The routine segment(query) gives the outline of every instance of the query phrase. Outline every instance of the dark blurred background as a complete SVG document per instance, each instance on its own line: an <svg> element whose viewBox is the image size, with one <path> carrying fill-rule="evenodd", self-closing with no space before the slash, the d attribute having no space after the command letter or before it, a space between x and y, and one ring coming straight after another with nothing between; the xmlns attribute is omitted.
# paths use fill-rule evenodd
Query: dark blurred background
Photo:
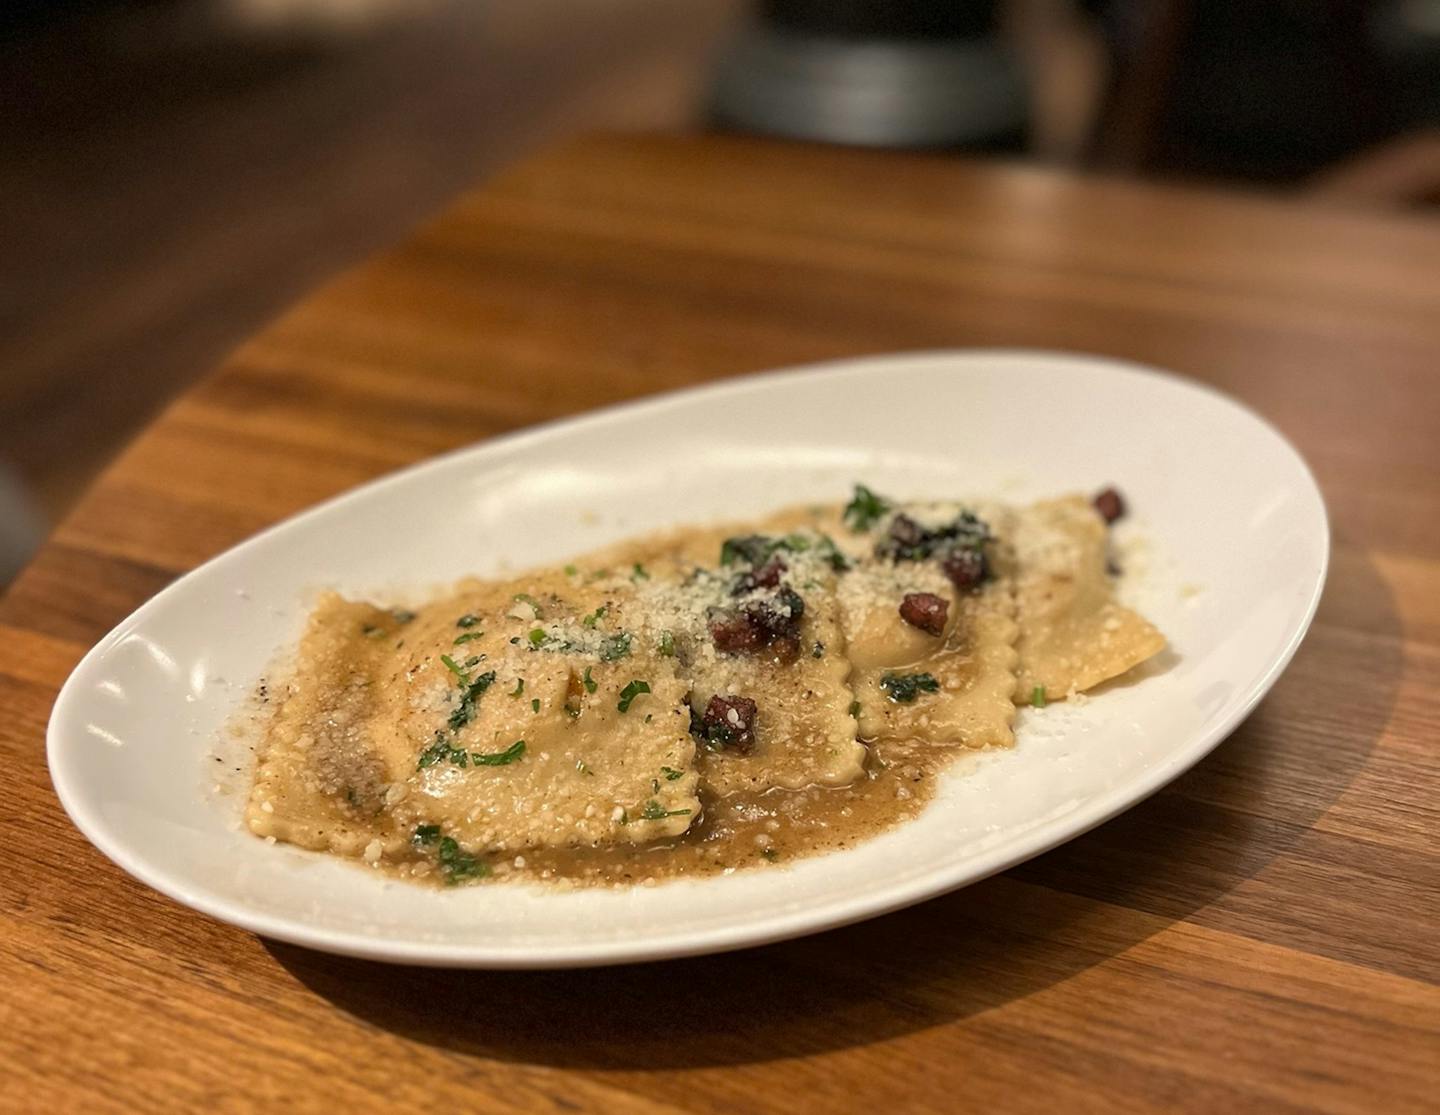
<svg viewBox="0 0 1440 1115"><path fill-rule="evenodd" d="M817 141L940 151L1273 192L1306 204L1434 209L1440 191L1440 0L753 0L10 0L0 21L0 585L109 458L174 394L311 285L389 242L489 171L535 147L590 128L731 129Z"/></svg>

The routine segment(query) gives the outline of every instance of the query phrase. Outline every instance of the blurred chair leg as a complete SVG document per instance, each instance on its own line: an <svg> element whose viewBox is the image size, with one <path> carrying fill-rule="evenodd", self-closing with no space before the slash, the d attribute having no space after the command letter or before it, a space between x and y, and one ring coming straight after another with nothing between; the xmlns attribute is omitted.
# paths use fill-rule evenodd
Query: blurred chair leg
<svg viewBox="0 0 1440 1115"><path fill-rule="evenodd" d="M0 466L0 588L4 587L20 570L43 539L44 525L40 514L16 478Z"/></svg>

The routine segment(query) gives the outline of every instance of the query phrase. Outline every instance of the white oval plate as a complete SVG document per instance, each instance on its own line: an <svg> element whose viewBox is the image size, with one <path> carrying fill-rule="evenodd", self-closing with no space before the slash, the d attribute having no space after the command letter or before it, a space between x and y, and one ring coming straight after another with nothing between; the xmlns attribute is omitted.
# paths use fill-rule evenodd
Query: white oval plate
<svg viewBox="0 0 1440 1115"><path fill-rule="evenodd" d="M1326 512L1313 478L1294 449L1268 424L1220 394L1178 379L1095 357L984 351L874 357L737 380L626 405L517 434L427 462L359 489L268 530L176 581L116 628L84 658L60 693L48 729L51 778L73 821L100 850L141 881L195 909L266 936L339 953L407 963L483 967L581 966L689 955L779 940L894 910L980 879L1070 839L1149 795L1210 751L1264 695L1294 653L1315 612L1329 556ZM239 828L240 796L214 793L213 743L272 659L298 637L307 603L321 587L391 598L468 575L564 558L641 530L688 521L747 516L795 501L844 499L855 479L902 496L991 495L1019 499L1118 484L1135 512L1125 529L1149 539L1126 580L1175 649L1141 684L1119 685L1083 703L1020 711L1016 748L957 766L921 818L846 852L719 877L625 890L562 891L508 884L440 891L396 883L355 864L260 841Z"/></svg>

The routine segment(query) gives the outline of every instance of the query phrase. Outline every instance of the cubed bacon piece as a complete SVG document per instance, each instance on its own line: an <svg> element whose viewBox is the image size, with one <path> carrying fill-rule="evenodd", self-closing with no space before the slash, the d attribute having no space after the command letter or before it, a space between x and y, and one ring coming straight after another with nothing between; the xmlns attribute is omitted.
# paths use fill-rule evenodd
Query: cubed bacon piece
<svg viewBox="0 0 1440 1115"><path fill-rule="evenodd" d="M957 548L945 554L941 561L941 567L946 576L957 589L966 590L977 587L986 580L989 572L988 563L983 550L976 548Z"/></svg>
<svg viewBox="0 0 1440 1115"><path fill-rule="evenodd" d="M800 634L805 602L793 589L786 587L766 599L751 601L738 608L714 608L708 614L708 627L717 649L726 654L754 654L768 651L781 661L790 662L797 658L800 650Z"/></svg>
<svg viewBox="0 0 1440 1115"><path fill-rule="evenodd" d="M692 712L692 732L700 742L714 749L729 749L741 754L750 754L755 744L754 727L758 708L754 701L744 696L715 694L710 700L703 715L697 718Z"/></svg>
<svg viewBox="0 0 1440 1115"><path fill-rule="evenodd" d="M785 562L778 556L773 556L762 565L737 577L731 591L737 596L762 588L772 589L778 587L782 577L788 568Z"/></svg>
<svg viewBox="0 0 1440 1115"><path fill-rule="evenodd" d="M1125 515L1126 507L1122 495L1113 487L1108 487L1094 496L1092 502L1095 509L1108 525L1113 523Z"/></svg>
<svg viewBox="0 0 1440 1115"><path fill-rule="evenodd" d="M903 620L910 625L933 636L938 636L943 634L948 615L949 602L940 596L930 593L910 593L904 597L898 610Z"/></svg>

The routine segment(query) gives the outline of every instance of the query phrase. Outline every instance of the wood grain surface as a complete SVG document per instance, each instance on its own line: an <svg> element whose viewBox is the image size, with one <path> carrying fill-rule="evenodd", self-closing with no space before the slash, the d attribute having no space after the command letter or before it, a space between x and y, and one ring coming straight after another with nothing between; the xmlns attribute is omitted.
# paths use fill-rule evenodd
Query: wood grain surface
<svg viewBox="0 0 1440 1115"><path fill-rule="evenodd" d="M713 138L596 137L508 171L386 255L344 276L269 327L160 418L103 477L0 604L0 848L0 1110L13 1111L481 1110L503 1112L1247 1111L1422 1112L1440 1092L1440 848L1440 226L1000 166ZM1273 693L1214 755L1152 799L1065 847L969 889L854 927L734 955L578 973L465 973L387 968L268 942L194 914L132 881L87 844L60 811L45 771L42 734L58 685L95 639L178 574L280 517L402 464L528 423L700 380L832 356L968 344L1088 350L1165 365L1233 393L1281 427L1313 463L1332 510L1335 546L1330 582L1313 631Z"/></svg>

